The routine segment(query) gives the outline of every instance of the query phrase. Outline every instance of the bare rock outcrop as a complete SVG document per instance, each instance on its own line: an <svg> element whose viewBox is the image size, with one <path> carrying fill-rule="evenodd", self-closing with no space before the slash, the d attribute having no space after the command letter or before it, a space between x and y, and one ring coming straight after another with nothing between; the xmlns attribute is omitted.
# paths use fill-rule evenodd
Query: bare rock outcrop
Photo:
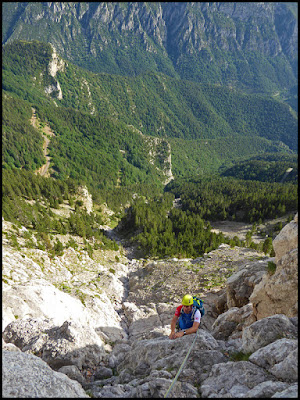
<svg viewBox="0 0 300 400"><path fill-rule="evenodd" d="M286 338L297 339L298 335L297 328L289 318L282 314L277 314L260 320L255 322L243 330L242 339L243 343L242 348L244 352L253 352L271 343L280 338Z"/></svg>
<svg viewBox="0 0 300 400"><path fill-rule="evenodd" d="M100 364L106 353L104 343L94 330L88 326L82 326L77 323L65 321L61 326L55 326L50 320L36 319L32 319L28 318L10 323L5 329L3 333L3 339L7 342L13 343L23 351L23 352L36 355L40 357L52 368L56 370L64 366L75 365L81 371L85 365L90 365L90 367L95 367Z"/></svg>
<svg viewBox="0 0 300 400"><path fill-rule="evenodd" d="M267 270L268 261L272 259L264 256L264 259L248 263L240 268L239 270L228 278L226 283L227 299L227 304L228 308L235 307L241 307L249 303L249 298L252 293L255 286L261 281Z"/></svg>
<svg viewBox="0 0 300 400"><path fill-rule="evenodd" d="M66 398L85 398L89 397L78 382L70 379L65 374L54 371L39 357L21 352L15 351L4 351L2 353L2 396L5 398Z"/></svg>
<svg viewBox="0 0 300 400"><path fill-rule="evenodd" d="M273 242L275 256L276 272L272 275L265 275L261 281L254 289L250 299L253 305L253 311L254 315L257 320L276 314L284 314L289 317L297 316L298 312L298 212L293 220L283 228Z"/></svg>
<svg viewBox="0 0 300 400"><path fill-rule="evenodd" d="M83 203L83 207L85 207L88 214L90 214L93 210L93 203L92 196L89 192L86 186L83 186L79 188L78 193L78 197L82 202Z"/></svg>
<svg viewBox="0 0 300 400"><path fill-rule="evenodd" d="M254 322L252 314L253 309L251 303L250 303L242 307L232 307L224 313L220 314L214 323L212 327L212 332L213 336L217 339L226 340L230 339L241 338L242 334L242 330L247 326Z"/></svg>

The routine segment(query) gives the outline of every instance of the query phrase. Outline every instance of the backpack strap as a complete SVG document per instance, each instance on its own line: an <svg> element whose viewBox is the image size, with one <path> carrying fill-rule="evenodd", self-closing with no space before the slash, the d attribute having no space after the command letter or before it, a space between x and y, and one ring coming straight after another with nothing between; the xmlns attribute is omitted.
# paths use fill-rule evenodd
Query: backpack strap
<svg viewBox="0 0 300 400"><path fill-rule="evenodd" d="M197 309L193 304L192 311L191 320L194 321L194 319L195 313ZM182 315L184 313L183 308L181 308L180 315Z"/></svg>

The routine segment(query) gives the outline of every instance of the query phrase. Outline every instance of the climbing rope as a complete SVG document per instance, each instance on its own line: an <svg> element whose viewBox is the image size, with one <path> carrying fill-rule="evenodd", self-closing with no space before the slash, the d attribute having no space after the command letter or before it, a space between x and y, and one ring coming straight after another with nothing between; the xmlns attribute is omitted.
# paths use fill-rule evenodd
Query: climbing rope
<svg viewBox="0 0 300 400"><path fill-rule="evenodd" d="M197 329L195 337L191 346L187 354L180 367L178 371L169 388L164 396L164 398L167 398L172 389L176 382L182 370L183 369L186 362L193 347L195 343L197 337L198 331L198 329Z"/></svg>

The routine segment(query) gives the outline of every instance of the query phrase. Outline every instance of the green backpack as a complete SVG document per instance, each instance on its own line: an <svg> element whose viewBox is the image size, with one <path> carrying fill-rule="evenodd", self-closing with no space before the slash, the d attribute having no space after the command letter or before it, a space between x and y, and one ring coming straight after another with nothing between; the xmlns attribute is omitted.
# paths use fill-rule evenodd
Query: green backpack
<svg viewBox="0 0 300 400"><path fill-rule="evenodd" d="M195 296L193 296L193 306L194 306L200 311L201 315L202 318L205 314L205 311L203 301L199 298Z"/></svg>

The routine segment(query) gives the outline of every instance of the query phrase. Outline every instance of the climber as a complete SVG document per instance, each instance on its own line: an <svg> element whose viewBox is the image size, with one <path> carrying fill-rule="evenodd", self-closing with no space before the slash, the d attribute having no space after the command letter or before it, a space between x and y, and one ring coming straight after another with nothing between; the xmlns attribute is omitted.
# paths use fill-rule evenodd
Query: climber
<svg viewBox="0 0 300 400"><path fill-rule="evenodd" d="M173 318L171 322L171 333L169 336L170 339L175 339L183 336L187 334L197 333L196 332L200 324L201 314L199 310L193 305L193 296L188 294L183 297L182 301L182 305L177 307ZM177 332L174 331L178 328Z"/></svg>

